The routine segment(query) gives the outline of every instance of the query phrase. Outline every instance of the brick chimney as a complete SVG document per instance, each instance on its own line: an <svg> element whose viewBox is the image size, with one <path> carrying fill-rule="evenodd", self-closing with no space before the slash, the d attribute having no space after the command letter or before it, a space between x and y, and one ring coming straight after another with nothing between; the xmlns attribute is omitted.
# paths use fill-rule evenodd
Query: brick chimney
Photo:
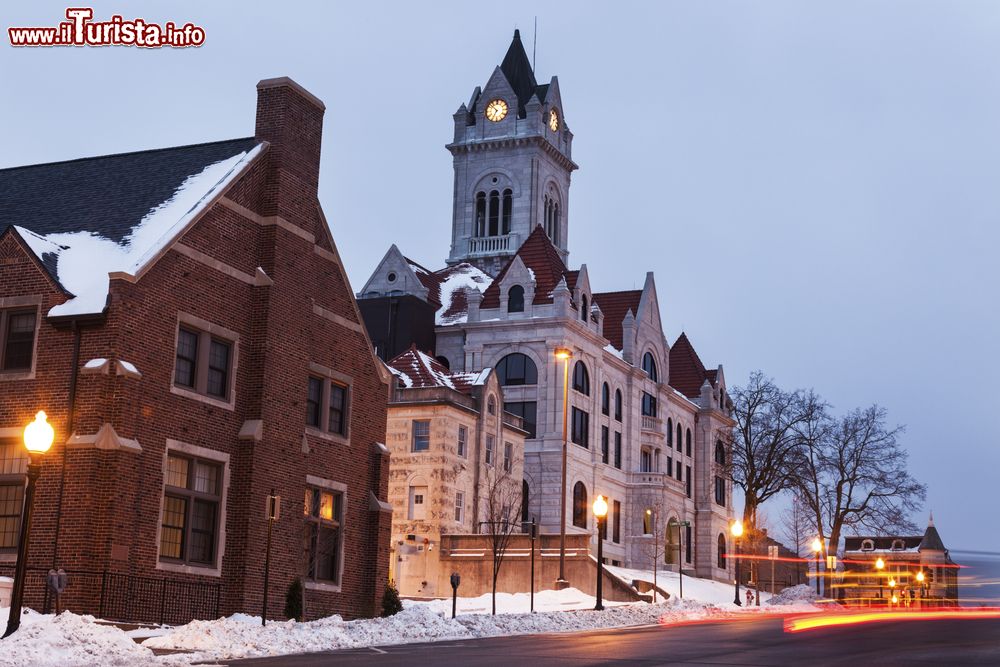
<svg viewBox="0 0 1000 667"><path fill-rule="evenodd" d="M266 216L277 215L312 232L314 231L321 148L323 116L326 108L323 102L288 77L261 80L257 85L258 92L255 136L260 140L269 142L270 146L267 161L269 188L276 196L268 198L263 204L261 213Z"/></svg>

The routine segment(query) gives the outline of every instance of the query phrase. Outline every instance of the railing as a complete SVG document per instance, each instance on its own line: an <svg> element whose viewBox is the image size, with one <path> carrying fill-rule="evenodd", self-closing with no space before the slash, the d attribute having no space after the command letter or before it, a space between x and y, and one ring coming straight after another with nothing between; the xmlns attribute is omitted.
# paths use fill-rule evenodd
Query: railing
<svg viewBox="0 0 1000 667"><path fill-rule="evenodd" d="M641 427L643 431L652 432L663 436L662 425L662 421L660 418L643 415L641 417Z"/></svg>
<svg viewBox="0 0 1000 667"><path fill-rule="evenodd" d="M516 234L506 234L508 235L473 238L469 239L469 254L474 256L477 255L487 255L503 253L512 253L516 250L517 242Z"/></svg>
<svg viewBox="0 0 1000 667"><path fill-rule="evenodd" d="M196 619L213 619L219 617L221 584L213 582L196 582L115 572L73 570L67 571L68 585L58 601L60 609L113 621L135 623L180 624ZM47 613L55 609L56 602L47 585L48 568L28 568L25 583L25 604ZM14 576L14 565L0 565L0 576Z"/></svg>

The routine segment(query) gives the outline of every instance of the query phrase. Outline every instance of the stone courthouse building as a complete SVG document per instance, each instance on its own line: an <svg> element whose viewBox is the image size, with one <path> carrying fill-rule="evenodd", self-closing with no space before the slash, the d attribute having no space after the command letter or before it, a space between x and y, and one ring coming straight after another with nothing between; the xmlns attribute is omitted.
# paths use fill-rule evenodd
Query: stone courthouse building
<svg viewBox="0 0 1000 667"><path fill-rule="evenodd" d="M668 543L678 524L690 523L680 535L684 572L720 579L731 578L729 525L732 515L732 485L725 471L730 456L731 408L722 367L706 368L685 334L670 344L664 334L656 285L652 272L645 275L642 290L600 291L591 282L586 264L570 268L570 176L577 167L572 155L573 138L557 77L539 85L517 31L501 64L454 114L454 135L448 147L454 162L452 241L444 269L430 270L392 246L359 294L359 305L379 354L387 361L414 344L453 372L474 373L491 368L502 386L506 411L522 418L527 437L524 456L525 518L536 517L545 533L559 532L564 393L568 396L567 531L594 534L591 502L600 493L609 500L608 533L604 553L609 563L648 568L653 540ZM554 354L564 348L571 351L568 387L563 384L564 367ZM644 518L648 508L658 512L657 535Z"/></svg>
<svg viewBox="0 0 1000 667"><path fill-rule="evenodd" d="M350 617L377 614L387 575L390 513L386 500L389 455L383 444L389 374L373 352L317 194L324 103L287 78L257 84L256 130L247 138L0 170L0 575L13 570L26 464L20 433L38 409L46 410L57 436L42 465L28 555L27 604L42 606L44 574L53 566L70 574L62 607L118 620L168 622L262 610L267 499L272 492L281 497L281 512L272 529L270 616L280 617L291 581L301 577L308 618L338 613Z"/></svg>

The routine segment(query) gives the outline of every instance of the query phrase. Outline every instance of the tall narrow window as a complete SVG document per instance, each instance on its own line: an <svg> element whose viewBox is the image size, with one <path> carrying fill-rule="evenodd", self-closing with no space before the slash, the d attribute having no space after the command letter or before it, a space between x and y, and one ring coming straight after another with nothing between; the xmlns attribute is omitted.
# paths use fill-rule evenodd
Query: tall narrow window
<svg viewBox="0 0 1000 667"><path fill-rule="evenodd" d="M498 191L494 190L490 192L489 201L489 216L488 220L489 232L489 236L497 236L499 232L499 219L500 197Z"/></svg>
<svg viewBox="0 0 1000 667"><path fill-rule="evenodd" d="M609 415L610 411L610 391L608 383L604 382L602 386L601 397L601 412L605 415Z"/></svg>
<svg viewBox="0 0 1000 667"><path fill-rule="evenodd" d="M475 237L484 237L486 234L486 218L487 214L486 205L486 196L485 192L478 192L476 196L475 227Z"/></svg>
<svg viewBox="0 0 1000 667"><path fill-rule="evenodd" d="M622 434L619 432L615 432L614 441L614 467L621 470L622 464Z"/></svg>
<svg viewBox="0 0 1000 667"><path fill-rule="evenodd" d="M656 417L657 415L657 401L655 397L643 391L642 395L641 412L643 416Z"/></svg>
<svg viewBox="0 0 1000 667"><path fill-rule="evenodd" d="M492 435L487 435L486 440L485 463L492 466L494 464L495 456L495 437Z"/></svg>
<svg viewBox="0 0 1000 667"><path fill-rule="evenodd" d="M547 236L552 240L552 203L547 194L544 198L544 229Z"/></svg>
<svg viewBox="0 0 1000 667"><path fill-rule="evenodd" d="M320 412L321 408L323 387L323 380L313 377L308 377L308 384L306 406L306 425L321 429L321 416Z"/></svg>
<svg viewBox="0 0 1000 667"><path fill-rule="evenodd" d="M720 506L725 507L726 504L725 483L722 477L716 476L714 479L714 488L715 502Z"/></svg>
<svg viewBox="0 0 1000 667"><path fill-rule="evenodd" d="M207 393L212 396L223 397L227 395L229 375L231 344L217 339L212 339L210 345L207 384Z"/></svg>
<svg viewBox="0 0 1000 667"><path fill-rule="evenodd" d="M590 392L589 374L586 365L581 361L577 361L574 366L573 375L573 389L576 391L589 396Z"/></svg>
<svg viewBox="0 0 1000 667"><path fill-rule="evenodd" d="M621 504L619 500L613 501L612 518L612 541L615 543L620 543L620 533L621 511Z"/></svg>
<svg viewBox="0 0 1000 667"><path fill-rule="evenodd" d="M583 482L578 482L574 485L573 494L573 526L585 529L587 528L587 517L589 510L587 499L587 492Z"/></svg>
<svg viewBox="0 0 1000 667"><path fill-rule="evenodd" d="M601 449L602 463L607 464L609 463L609 428L606 426L601 426Z"/></svg>
<svg viewBox="0 0 1000 667"><path fill-rule="evenodd" d="M513 469L513 444L509 442L504 442L504 454L503 467L505 472L510 473Z"/></svg>
<svg viewBox="0 0 1000 667"><path fill-rule="evenodd" d="M651 352L646 352L643 357L642 364L642 369L653 382L658 382L658 375L656 362Z"/></svg>
<svg viewBox="0 0 1000 667"><path fill-rule="evenodd" d="M553 203L552 221L551 225L552 229L552 233L550 237L554 245L559 246L560 226L560 209L558 203Z"/></svg>
<svg viewBox="0 0 1000 667"><path fill-rule="evenodd" d="M460 425L458 429L457 454L462 457L467 457L467 452L468 430L466 426Z"/></svg>
<svg viewBox="0 0 1000 667"><path fill-rule="evenodd" d="M325 489L306 488L304 510L304 537L306 572L306 577L312 581L338 583L340 578L341 552L341 527L343 519L343 494Z"/></svg>
<svg viewBox="0 0 1000 667"><path fill-rule="evenodd" d="M412 444L411 451L416 452L425 451L429 450L430 440L430 420L412 420Z"/></svg>
<svg viewBox="0 0 1000 667"><path fill-rule="evenodd" d="M689 466L685 466L686 469L685 472L686 496L691 499L692 495L692 483L691 466L687 465Z"/></svg>
<svg viewBox="0 0 1000 667"><path fill-rule="evenodd" d="M455 498L455 512L454 516L457 523L462 523L464 519L464 492L458 491Z"/></svg>
<svg viewBox="0 0 1000 667"><path fill-rule="evenodd" d="M682 445L682 425L678 422L676 426L676 441L677 449L680 450Z"/></svg>
<svg viewBox="0 0 1000 667"><path fill-rule="evenodd" d="M171 453L167 458L167 467L165 471L164 500L161 527L160 560L185 563L202 566L214 566L217 543L218 520L221 491L222 464L183 456Z"/></svg>
<svg viewBox="0 0 1000 667"><path fill-rule="evenodd" d="M176 354L175 377L175 383L182 386L194 388L196 379L196 369L198 341L199 337L197 333L181 327L178 334L178 341Z"/></svg>
<svg viewBox="0 0 1000 667"><path fill-rule="evenodd" d="M614 416L615 420L622 422L622 394L620 390L616 390L615 395L615 411Z"/></svg>
<svg viewBox="0 0 1000 667"><path fill-rule="evenodd" d="M527 480L522 480L522 495L521 500L522 504L521 511L521 518L522 522L529 522L530 504L530 488Z"/></svg>
<svg viewBox="0 0 1000 667"><path fill-rule="evenodd" d="M585 322L589 321L589 305L587 296L584 294L581 298L581 302L580 319Z"/></svg>
<svg viewBox="0 0 1000 667"><path fill-rule="evenodd" d="M585 448L589 448L589 413L579 409L580 408L572 407L572 442Z"/></svg>
<svg viewBox="0 0 1000 667"><path fill-rule="evenodd" d="M726 542L724 534L719 533L717 544L717 567L721 569L726 569L727 565L726 552Z"/></svg>
<svg viewBox="0 0 1000 667"><path fill-rule="evenodd" d="M20 442L12 441L0 441L0 553L15 553L17 548L26 472L28 459Z"/></svg>
<svg viewBox="0 0 1000 667"><path fill-rule="evenodd" d="M716 441L715 452L714 457L716 463L724 467L726 463L726 456L725 449L720 439Z"/></svg>
<svg viewBox="0 0 1000 667"><path fill-rule="evenodd" d="M36 311L32 310L25 311L0 311L0 332L3 344L0 348L0 359L2 363L0 367L3 371L22 371L31 369L33 356L36 321Z"/></svg>
<svg viewBox="0 0 1000 667"><path fill-rule="evenodd" d="M685 562L690 563L692 562L692 528L689 521L685 528L685 538L684 542L685 548Z"/></svg>
<svg viewBox="0 0 1000 667"><path fill-rule="evenodd" d="M508 292L508 312L524 312L524 288L520 285L513 285Z"/></svg>
<svg viewBox="0 0 1000 667"><path fill-rule="evenodd" d="M672 418L668 417L667 424L667 447L672 449L673 445L673 423Z"/></svg>
<svg viewBox="0 0 1000 667"><path fill-rule="evenodd" d="M511 226L512 206L512 189L504 189L502 197L502 234L506 235L510 233Z"/></svg>
<svg viewBox="0 0 1000 667"><path fill-rule="evenodd" d="M329 393L329 405L328 426L327 430L332 433L346 435L346 422L345 418L347 403L347 391L345 386L335 383L331 383Z"/></svg>
<svg viewBox="0 0 1000 667"><path fill-rule="evenodd" d="M688 456L692 456L692 433L690 429L687 429L686 432L686 445L685 443L686 450L685 454Z"/></svg>

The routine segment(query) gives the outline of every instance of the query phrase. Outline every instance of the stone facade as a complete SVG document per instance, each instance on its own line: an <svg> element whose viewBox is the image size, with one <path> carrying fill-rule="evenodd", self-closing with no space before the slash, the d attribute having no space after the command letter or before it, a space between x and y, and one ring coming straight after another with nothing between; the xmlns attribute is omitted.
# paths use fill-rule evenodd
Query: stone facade
<svg viewBox="0 0 1000 667"><path fill-rule="evenodd" d="M244 164L180 226L171 227L153 255L135 271L111 274L106 305L90 313L55 316L49 311L74 297L55 277L65 275L61 261L32 251L52 224L78 224L83 234L104 232L84 226L88 200L70 197L59 189L73 187L75 170L118 171L132 192L155 187L166 166L215 149L208 145L83 160L51 166L62 174L44 189L70 201L54 221L26 217L0 225L0 310L32 308L38 323L30 372L0 373L0 438L13 459L1 472L23 472L18 446L21 430L37 409L45 409L56 432L54 447L45 457L34 509L28 567L63 567L71 574L63 608L96 614L103 573L127 575L159 597L137 599L124 620L154 621L168 604L175 622L213 611L187 606L200 584L217 590L218 614L261 613L266 533L265 500L273 491L283 499L280 519L274 523L270 579L270 616L281 617L285 592L294 578L306 578L305 610L311 618L337 613L350 617L377 615L387 577L390 516L387 505L388 453L383 444L389 375L373 354L341 260L316 196L324 104L289 79L258 83L256 137L238 141L252 147ZM347 392L339 430L307 427L307 387L312 377L328 392L331 383ZM314 491L330 573L310 572L302 536L311 524L303 515L303 497ZM194 330L212 354L192 362L191 385L203 383L206 370L220 381L218 396L181 382L179 337L184 329ZM99 219L116 219L128 214L109 183L90 182L88 191L100 202ZM42 179L50 165L0 171L2 186ZM27 604L41 607L42 580L28 577ZM187 593L168 596L164 583L193 586ZM31 188L9 186L12 202ZM11 568L14 553L5 552L0 557ZM95 256L93 270L108 272Z"/></svg>

